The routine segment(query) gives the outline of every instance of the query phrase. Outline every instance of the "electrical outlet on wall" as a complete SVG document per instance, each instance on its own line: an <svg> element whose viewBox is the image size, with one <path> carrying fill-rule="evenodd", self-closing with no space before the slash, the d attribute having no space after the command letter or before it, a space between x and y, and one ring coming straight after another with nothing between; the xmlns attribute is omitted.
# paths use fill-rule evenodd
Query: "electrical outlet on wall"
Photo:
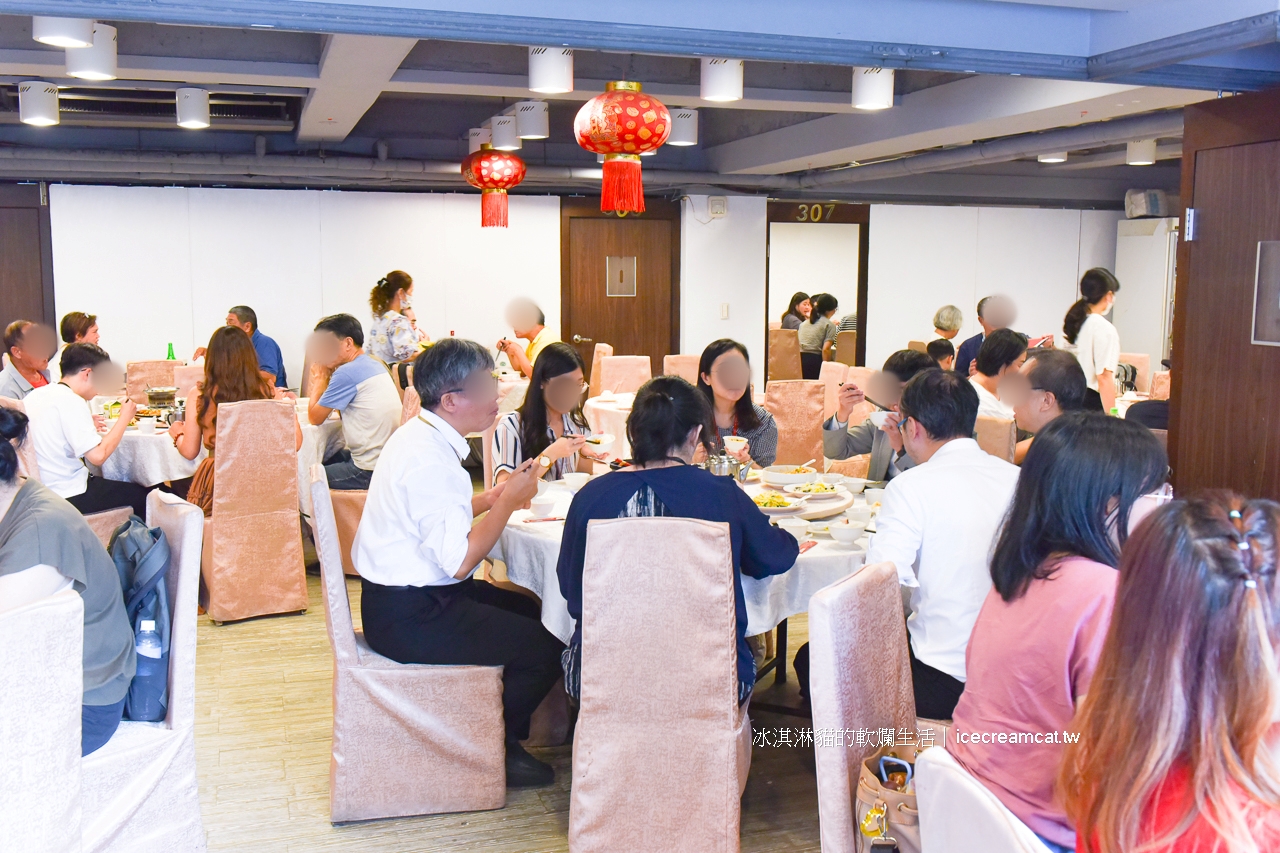
<svg viewBox="0 0 1280 853"><path fill-rule="evenodd" d="M721 196L710 196L708 199L708 216L713 219L727 216L728 210L727 197Z"/></svg>
<svg viewBox="0 0 1280 853"><path fill-rule="evenodd" d="M730 303L722 303L720 307L720 320L728 320L730 317Z"/></svg>

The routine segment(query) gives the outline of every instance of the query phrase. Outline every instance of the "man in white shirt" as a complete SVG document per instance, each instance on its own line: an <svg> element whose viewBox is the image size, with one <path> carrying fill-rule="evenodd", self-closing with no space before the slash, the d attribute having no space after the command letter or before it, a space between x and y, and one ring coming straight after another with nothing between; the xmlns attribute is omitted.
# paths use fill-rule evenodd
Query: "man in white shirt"
<svg viewBox="0 0 1280 853"><path fill-rule="evenodd" d="M979 402L978 415L1009 420L1014 419L1015 414L1012 406L1001 401L999 394L999 382L1009 373L1016 374L1026 360L1027 338L1018 332L1005 328L994 331L985 338L975 360L976 369L970 380L978 395Z"/></svg>
<svg viewBox="0 0 1280 853"><path fill-rule="evenodd" d="M904 445L916 465L888 483L866 563L893 562L903 586L910 590L910 616L907 620L917 715L934 719L949 719L964 687L966 647L980 608L992 584L989 572L989 554L1014 491L1019 469L983 451L972 438L978 407L977 393L968 381L956 373L931 370L919 374L904 388L899 406Z"/></svg>
<svg viewBox="0 0 1280 853"><path fill-rule="evenodd" d="M123 403L118 421L103 435L98 432L87 402L101 391L118 388L124 375L110 360L109 355L96 344L72 343L63 350L60 361L61 381L32 390L23 400L30 424L29 440L33 442L41 483L69 502L85 515L128 505L140 517L145 518L146 497L150 489L130 482L108 480L90 473L84 462L100 467L116 449L138 406L130 399Z"/></svg>
<svg viewBox="0 0 1280 853"><path fill-rule="evenodd" d="M512 512L525 506L536 493L540 473L550 464L543 457L526 460L505 482L477 495L462 462L471 452L465 434L487 430L498 415L498 384L489 350L472 341L446 337L419 355L414 364L414 386L424 404L418 417L401 426L385 444L373 477L351 555L362 580L362 620L365 639L376 652L402 663L502 666L507 785L513 787L552 784L552 768L528 755L518 742L528 736L530 716L561 675L560 656L565 646L542 626L536 601L470 577L498 540Z"/></svg>

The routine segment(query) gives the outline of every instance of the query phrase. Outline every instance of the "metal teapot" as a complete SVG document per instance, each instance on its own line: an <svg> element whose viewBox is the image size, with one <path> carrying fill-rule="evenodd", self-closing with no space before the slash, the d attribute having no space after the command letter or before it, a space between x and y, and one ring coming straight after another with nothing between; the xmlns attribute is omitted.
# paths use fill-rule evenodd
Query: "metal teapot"
<svg viewBox="0 0 1280 853"><path fill-rule="evenodd" d="M705 470L714 475L732 477L744 483L752 466L751 462L742 463L726 453L710 456L702 466Z"/></svg>

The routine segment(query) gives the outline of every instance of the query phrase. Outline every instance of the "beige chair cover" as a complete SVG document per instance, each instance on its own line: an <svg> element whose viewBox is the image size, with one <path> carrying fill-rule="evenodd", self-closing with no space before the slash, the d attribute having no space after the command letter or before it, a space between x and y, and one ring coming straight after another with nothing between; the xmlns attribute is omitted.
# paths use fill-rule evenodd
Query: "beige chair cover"
<svg viewBox="0 0 1280 853"><path fill-rule="evenodd" d="M0 673L0 814L0 850L48 853L76 853L80 852L81 798L81 712L83 697L82 651L84 615L82 599L68 587L55 594L0 614L0 647L4 652Z"/></svg>
<svg viewBox="0 0 1280 853"><path fill-rule="evenodd" d="M119 507L116 508L84 516L86 522L105 547L109 546L110 540L113 533L132 516L132 507Z"/></svg>
<svg viewBox="0 0 1280 853"><path fill-rule="evenodd" d="M405 389L402 399L402 406L401 425L402 425L415 418L420 414L422 408L421 403L421 399L414 387L411 386Z"/></svg>
<svg viewBox="0 0 1280 853"><path fill-rule="evenodd" d="M825 391L823 383L819 381L792 380L768 383L764 408L774 415L778 430L778 447L775 465L798 465L815 459L820 468L823 457L822 427Z"/></svg>
<svg viewBox="0 0 1280 853"><path fill-rule="evenodd" d="M599 367L603 358L614 356L614 350L612 346L606 343L596 343L594 347L592 361L590 369L588 397L598 397L601 391Z"/></svg>
<svg viewBox="0 0 1280 853"><path fill-rule="evenodd" d="M601 391L610 391L616 394L636 392L641 386L652 378L650 356L609 356L601 359L598 365Z"/></svg>
<svg viewBox="0 0 1280 853"><path fill-rule="evenodd" d="M839 474L844 476L865 479L869 473L870 454L860 454L844 460L832 460L826 469L830 473Z"/></svg>
<svg viewBox="0 0 1280 853"><path fill-rule="evenodd" d="M993 794L966 770L943 747L923 750L916 760L915 776L921 845L924 851L946 851L950 853L1048 853L1048 849L1022 821L1016 816Z"/></svg>
<svg viewBox="0 0 1280 853"><path fill-rule="evenodd" d="M1168 451L1168 430L1152 429L1150 430L1165 451Z"/></svg>
<svg viewBox="0 0 1280 853"><path fill-rule="evenodd" d="M781 320L768 321L767 328L770 330L778 330L782 328Z"/></svg>
<svg viewBox="0 0 1280 853"><path fill-rule="evenodd" d="M39 471L37 457L35 450L34 442L30 440L30 433L28 430L28 439L16 445L19 465L19 472L23 477L39 480ZM20 401L0 396L0 407L6 407L16 410L25 414L25 405Z"/></svg>
<svg viewBox="0 0 1280 853"><path fill-rule="evenodd" d="M766 387L774 381L798 380L802 378L802 373L798 335L796 330L772 329L768 331L768 351L766 381Z"/></svg>
<svg viewBox="0 0 1280 853"><path fill-rule="evenodd" d="M328 485L323 465L313 465L310 474L317 548L324 583L326 622L334 658L332 754L330 772L331 821L335 823L405 816L502 808L505 802L504 728L501 695L501 667L404 665L375 654L353 626Z"/></svg>
<svg viewBox="0 0 1280 853"><path fill-rule="evenodd" d="M836 350L835 359L852 367L856 362L857 340L857 332L852 330L838 331L835 346Z"/></svg>
<svg viewBox="0 0 1280 853"><path fill-rule="evenodd" d="M870 386L871 378L876 372L873 368L854 366L850 365L848 370L845 381L854 383L865 392ZM851 333L842 333L845 334L853 334Z"/></svg>
<svg viewBox="0 0 1280 853"><path fill-rule="evenodd" d="M1014 419L1004 419L979 415L975 427L975 437L980 447L988 453L1012 463L1015 457L1016 437L1016 425Z"/></svg>
<svg viewBox="0 0 1280 853"><path fill-rule="evenodd" d="M174 385L177 389L176 397L186 399L204 379L204 365L179 365L174 368Z"/></svg>
<svg viewBox="0 0 1280 853"><path fill-rule="evenodd" d="M1132 365L1136 369L1135 386L1135 391L1139 393L1148 393L1151 386L1151 359L1149 353L1121 353L1119 359L1120 363Z"/></svg>
<svg viewBox="0 0 1280 853"><path fill-rule="evenodd" d="M698 380L698 368L700 359L700 355L680 354L665 355L663 362L663 375L672 375L681 377L692 384L696 385Z"/></svg>
<svg viewBox="0 0 1280 853"><path fill-rule="evenodd" d="M146 390L151 387L173 387L175 383L175 368L180 363L176 361L162 360L148 361L128 362L126 366L126 393L129 398L140 404L147 404Z"/></svg>
<svg viewBox="0 0 1280 853"><path fill-rule="evenodd" d="M165 582L172 616L169 670L169 702L165 721L159 723L123 722L108 744L83 759L83 850L87 853L136 853L141 850L204 851L206 847L198 794L194 734L197 605L204 517L200 509L168 493L153 491L147 500L147 525L163 529L172 554Z"/></svg>
<svg viewBox="0 0 1280 853"><path fill-rule="evenodd" d="M835 414L838 408L837 403L840 387L845 382L848 370L848 366L840 362L834 361L823 361L819 379L824 384L824 406L823 419L829 418Z"/></svg>
<svg viewBox="0 0 1280 853"><path fill-rule="evenodd" d="M927 345L924 341L913 340L908 342L908 349L918 352L927 354Z"/></svg>
<svg viewBox="0 0 1280 853"><path fill-rule="evenodd" d="M204 579L208 595L207 609L211 619L221 622L269 614L306 611L308 604L299 512L297 456L295 448L296 413L290 401L260 400L220 404L217 411L218 431L212 516L205 523Z"/></svg>
<svg viewBox="0 0 1280 853"><path fill-rule="evenodd" d="M351 553L355 537L369 492L362 490L333 490L332 501L342 564L344 574L351 576L359 576L352 561Z"/></svg>
<svg viewBox="0 0 1280 853"><path fill-rule="evenodd" d="M737 700L735 613L729 526L690 518L629 518L593 521L589 524L583 582L581 703L575 735L568 841L571 853L611 853L615 851L662 851L666 853L729 853L739 850L740 799L750 762L750 721ZM646 637L644 654L636 654L636 636Z"/></svg>
<svg viewBox="0 0 1280 853"><path fill-rule="evenodd" d="M1170 396L1170 370L1156 372L1152 377L1150 392L1150 399L1157 400L1168 400Z"/></svg>
<svg viewBox="0 0 1280 853"><path fill-rule="evenodd" d="M812 715L814 731L843 731L859 728L915 731L915 709L904 616L896 569L891 563L872 564L814 594L809 601ZM814 738L819 807L821 846L824 853L853 853L857 850L856 793L862 761L876 749Z"/></svg>

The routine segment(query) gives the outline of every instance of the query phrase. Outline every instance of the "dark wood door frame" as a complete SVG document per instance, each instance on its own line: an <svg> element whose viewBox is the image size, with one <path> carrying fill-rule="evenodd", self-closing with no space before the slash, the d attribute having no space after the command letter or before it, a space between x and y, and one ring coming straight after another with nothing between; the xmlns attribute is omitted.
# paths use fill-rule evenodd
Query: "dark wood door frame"
<svg viewBox="0 0 1280 853"><path fill-rule="evenodd" d="M43 304L43 317L34 316L21 318L44 323L57 328L57 319L54 292L54 285L50 215L47 184L41 183L0 183L0 208L12 208L35 209L38 213L40 243L39 247L41 271Z"/></svg>
<svg viewBox="0 0 1280 853"><path fill-rule="evenodd" d="M573 332L570 278L571 250L570 230L571 222L575 218L598 219L630 218L671 222L671 298L670 353L680 353L680 274L681 256L680 233L681 203L651 198L645 198L646 212L639 214L620 214L600 211L600 196L561 197L561 314L560 325L562 339L569 340Z"/></svg>
<svg viewBox="0 0 1280 853"><path fill-rule="evenodd" d="M824 202L812 201L794 202L770 200L767 205L766 228L766 269L765 292L766 327L773 318L767 315L770 295L771 224L775 222L827 224L859 224L859 266L856 307L858 319L858 331L855 362L859 365L865 364L867 316L870 205L839 202ZM768 334L766 330L765 335L765 364L768 358Z"/></svg>

